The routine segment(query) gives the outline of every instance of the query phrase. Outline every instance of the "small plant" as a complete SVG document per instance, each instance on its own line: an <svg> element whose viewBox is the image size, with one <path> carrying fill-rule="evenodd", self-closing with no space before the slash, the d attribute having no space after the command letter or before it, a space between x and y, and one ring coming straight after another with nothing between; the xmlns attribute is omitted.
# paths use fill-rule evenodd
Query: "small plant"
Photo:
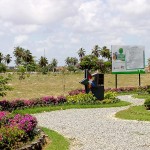
<svg viewBox="0 0 150 150"><path fill-rule="evenodd" d="M12 80L10 78L6 77L6 78L2 76L0 76L0 96L2 97L6 95L6 91L9 91L13 89L13 88L8 85L7 85L9 80Z"/></svg>
<svg viewBox="0 0 150 150"><path fill-rule="evenodd" d="M5 149L9 150L14 149L14 145L18 145L17 143L21 141L24 137L26 133L24 133L26 132L20 129L16 126L11 127L9 126L5 126L4 128L4 126L0 128L0 149ZM16 146L15 150L17 148Z"/></svg>
<svg viewBox="0 0 150 150"><path fill-rule="evenodd" d="M150 89L147 89L148 94L150 94Z"/></svg>
<svg viewBox="0 0 150 150"><path fill-rule="evenodd" d="M145 106L147 110L150 110L150 98L147 98L144 103L144 107Z"/></svg>
<svg viewBox="0 0 150 150"><path fill-rule="evenodd" d="M116 103L120 101L116 96L117 96L117 93L116 92L108 91L109 92L105 92L104 96L104 100L101 101L102 105L103 104Z"/></svg>
<svg viewBox="0 0 150 150"><path fill-rule="evenodd" d="M104 94L104 99L115 99L117 95L117 94L118 93L109 91Z"/></svg>
<svg viewBox="0 0 150 150"><path fill-rule="evenodd" d="M25 79L25 74L26 70L23 66L19 66L18 69L19 80L21 80Z"/></svg>
<svg viewBox="0 0 150 150"><path fill-rule="evenodd" d="M94 95L90 93L87 94L81 93L80 94L71 96L67 96L66 99L67 99L67 103L72 104L94 104L96 100L96 96L95 98Z"/></svg>

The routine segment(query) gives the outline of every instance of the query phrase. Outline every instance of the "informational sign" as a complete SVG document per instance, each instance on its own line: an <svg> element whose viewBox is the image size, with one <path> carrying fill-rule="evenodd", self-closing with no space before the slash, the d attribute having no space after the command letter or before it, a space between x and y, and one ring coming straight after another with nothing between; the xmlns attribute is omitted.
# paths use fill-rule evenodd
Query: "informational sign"
<svg viewBox="0 0 150 150"><path fill-rule="evenodd" d="M112 45L111 50L112 48L112 73L117 74L136 74L145 73L145 69L144 71L145 65L145 50L144 46L126 46L116 45Z"/></svg>

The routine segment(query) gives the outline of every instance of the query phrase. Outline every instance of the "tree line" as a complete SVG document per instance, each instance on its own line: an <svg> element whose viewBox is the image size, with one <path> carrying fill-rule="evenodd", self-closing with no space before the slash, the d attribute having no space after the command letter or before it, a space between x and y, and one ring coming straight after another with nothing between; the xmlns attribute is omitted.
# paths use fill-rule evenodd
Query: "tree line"
<svg viewBox="0 0 150 150"><path fill-rule="evenodd" d="M92 53L87 55L85 49L83 48L81 48L77 51L79 58L73 57L67 57L65 60L65 64L67 65L63 66L69 71L71 71L75 72L79 70L90 69L94 70L98 70L103 73L112 71L111 70L111 53L109 49L106 46L102 47L102 48L97 45L95 45L91 51L91 52ZM42 55L38 61L37 61L33 55L30 50L22 48L23 47L17 46L19 47L15 47L13 52L15 59L15 63L18 68L20 67L20 66L25 68L27 72L28 70L29 72L33 71L36 71L46 73L49 71L51 71L55 72L57 68L58 64L58 63L57 59L53 58L49 64L47 57L43 56ZM0 72L5 72L8 65L12 60L12 57L8 53L5 57L0 51Z"/></svg>

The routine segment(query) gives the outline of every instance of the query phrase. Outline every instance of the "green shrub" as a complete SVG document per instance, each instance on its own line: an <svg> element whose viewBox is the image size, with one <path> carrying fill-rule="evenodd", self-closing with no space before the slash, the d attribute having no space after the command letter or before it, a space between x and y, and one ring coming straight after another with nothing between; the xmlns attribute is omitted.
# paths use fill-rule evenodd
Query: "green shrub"
<svg viewBox="0 0 150 150"><path fill-rule="evenodd" d="M25 79L25 75L26 69L24 66L19 66L18 69L19 80L21 80Z"/></svg>
<svg viewBox="0 0 150 150"><path fill-rule="evenodd" d="M0 95L1 97L6 96L6 92L9 91L11 91L13 88L12 87L8 85L8 81L11 80L10 78L6 77L0 76Z"/></svg>
<svg viewBox="0 0 150 150"><path fill-rule="evenodd" d="M80 94L71 96L70 95L66 97L67 103L72 104L91 104L95 103L96 99L96 97L94 97L94 95L90 93L87 94L81 93Z"/></svg>
<svg viewBox="0 0 150 150"><path fill-rule="evenodd" d="M105 93L104 96L104 100L101 101L102 105L103 104L116 103L120 101L116 96L117 96L117 93L115 92L109 91Z"/></svg>
<svg viewBox="0 0 150 150"><path fill-rule="evenodd" d="M5 73L6 72L6 68L7 68L5 64L1 63L0 64L0 73Z"/></svg>
<svg viewBox="0 0 150 150"><path fill-rule="evenodd" d="M22 130L17 127L4 126L6 127L1 127L0 130L0 149L5 149L9 150L13 149L13 146L16 145L17 145L17 143L21 141L25 136L25 131Z"/></svg>
<svg viewBox="0 0 150 150"><path fill-rule="evenodd" d="M146 109L150 110L150 98L147 98L144 103L144 105L146 108Z"/></svg>
<svg viewBox="0 0 150 150"><path fill-rule="evenodd" d="M104 94L104 99L115 99L117 95L117 94L118 93L109 91Z"/></svg>
<svg viewBox="0 0 150 150"><path fill-rule="evenodd" d="M150 89L147 89L147 93L150 94Z"/></svg>

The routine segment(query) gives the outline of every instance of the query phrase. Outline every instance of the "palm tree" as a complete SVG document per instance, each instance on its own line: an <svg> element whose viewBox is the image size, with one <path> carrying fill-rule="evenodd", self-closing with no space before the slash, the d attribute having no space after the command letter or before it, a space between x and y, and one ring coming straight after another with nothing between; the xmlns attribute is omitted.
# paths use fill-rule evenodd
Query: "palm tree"
<svg viewBox="0 0 150 150"><path fill-rule="evenodd" d="M72 57L72 62L73 66L77 65L78 61L78 59L76 57Z"/></svg>
<svg viewBox="0 0 150 150"><path fill-rule="evenodd" d="M29 51L31 50L24 50L23 53L23 60L24 60L26 64L32 62L33 61L33 57L31 52Z"/></svg>
<svg viewBox="0 0 150 150"><path fill-rule="evenodd" d="M0 63L2 63L2 61L4 58L2 53L0 51Z"/></svg>
<svg viewBox="0 0 150 150"><path fill-rule="evenodd" d="M17 66L22 63L23 60L21 59L23 58L17 57L15 61L15 62Z"/></svg>
<svg viewBox="0 0 150 150"><path fill-rule="evenodd" d="M58 63L58 62L55 58L53 59L52 60L50 65L52 66L53 71L53 73L56 68Z"/></svg>
<svg viewBox="0 0 150 150"><path fill-rule="evenodd" d="M111 54L109 49L105 46L100 50L100 55L103 57L109 59L107 60L111 60Z"/></svg>
<svg viewBox="0 0 150 150"><path fill-rule="evenodd" d="M69 66L71 64L71 60L70 57L68 57L65 59L65 63Z"/></svg>
<svg viewBox="0 0 150 150"><path fill-rule="evenodd" d="M78 59L75 57L67 57L65 61L68 67L69 66L74 66L78 63Z"/></svg>
<svg viewBox="0 0 150 150"><path fill-rule="evenodd" d="M92 54L96 56L97 57L101 56L100 55L100 47L97 45L96 44L92 50Z"/></svg>
<svg viewBox="0 0 150 150"><path fill-rule="evenodd" d="M15 47L14 50L14 52L13 53L16 58L19 57L21 57L19 58L23 57L24 53L24 49L23 48L18 46L19 47Z"/></svg>
<svg viewBox="0 0 150 150"><path fill-rule="evenodd" d="M19 47L15 47L14 50L14 52L13 53L16 58L15 63L18 65L22 63L23 62L24 50L23 48L18 46Z"/></svg>
<svg viewBox="0 0 150 150"><path fill-rule="evenodd" d="M40 61L39 59L39 64L41 67L45 67L48 63L48 61L46 57L41 56Z"/></svg>
<svg viewBox="0 0 150 150"><path fill-rule="evenodd" d="M10 54L7 54L4 58L6 64L8 65L12 60L11 61L12 56L11 58Z"/></svg>
<svg viewBox="0 0 150 150"><path fill-rule="evenodd" d="M85 50L82 48L81 47L78 51L79 58L82 59L83 56L85 56Z"/></svg>

